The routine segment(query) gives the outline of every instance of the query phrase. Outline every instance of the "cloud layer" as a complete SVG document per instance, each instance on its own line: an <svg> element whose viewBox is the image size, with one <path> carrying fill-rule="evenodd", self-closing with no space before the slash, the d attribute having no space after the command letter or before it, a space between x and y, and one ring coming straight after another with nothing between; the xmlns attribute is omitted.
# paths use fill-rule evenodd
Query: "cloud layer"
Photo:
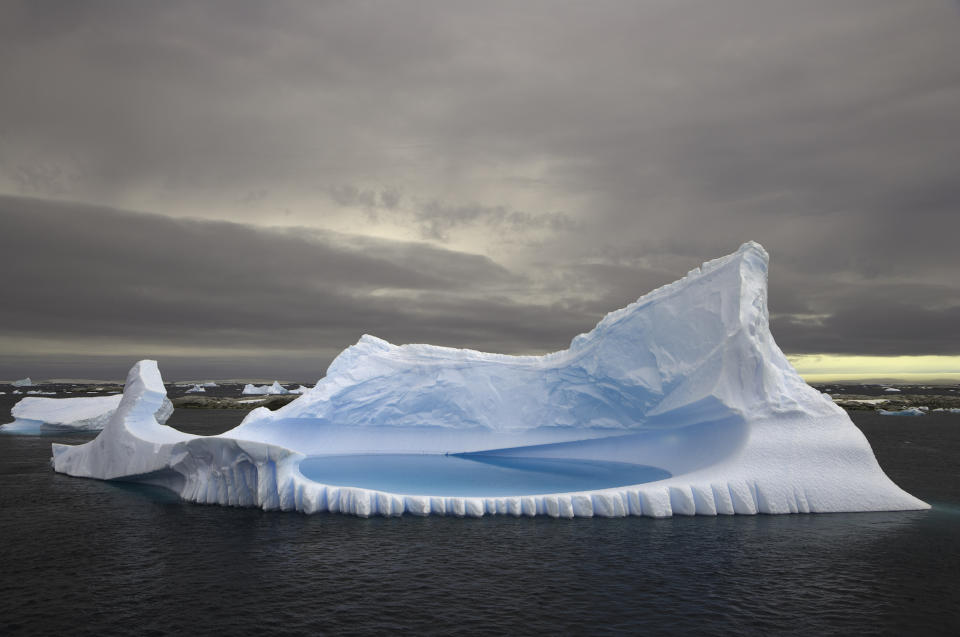
<svg viewBox="0 0 960 637"><path fill-rule="evenodd" d="M960 312L960 209L960 65L960 12L954 2L662 1L640 3L310 2L9 2L0 7L0 244L0 265L16 275L0 314L8 376L39 355L50 365L109 346L121 357L152 352L197 360L239 360L250 347L292 362L308 346L322 362L365 330L394 339L528 353L559 347L606 312L753 238L772 253L771 305L775 334L784 350L795 353L960 354L954 327Z"/></svg>

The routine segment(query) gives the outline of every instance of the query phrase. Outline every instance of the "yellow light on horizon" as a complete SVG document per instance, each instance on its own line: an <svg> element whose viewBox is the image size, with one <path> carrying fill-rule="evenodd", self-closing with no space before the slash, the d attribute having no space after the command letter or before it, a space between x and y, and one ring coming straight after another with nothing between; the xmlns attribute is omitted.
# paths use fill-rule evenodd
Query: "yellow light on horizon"
<svg viewBox="0 0 960 637"><path fill-rule="evenodd" d="M871 356L824 354L800 354L786 357L807 382L823 382L847 380L893 379L920 381L960 381L960 356L929 355L919 356Z"/></svg>

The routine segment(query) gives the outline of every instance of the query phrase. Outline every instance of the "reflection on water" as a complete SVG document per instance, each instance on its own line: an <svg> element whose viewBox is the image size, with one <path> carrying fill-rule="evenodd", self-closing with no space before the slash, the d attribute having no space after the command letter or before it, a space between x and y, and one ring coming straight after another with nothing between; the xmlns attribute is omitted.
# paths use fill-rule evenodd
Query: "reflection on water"
<svg viewBox="0 0 960 637"><path fill-rule="evenodd" d="M473 455L377 454L308 457L301 462L300 471L307 478L327 485L360 487L402 494L473 497L515 496L592 490L650 482L670 477L670 473L658 468L627 463L584 460L503 457Z"/></svg>

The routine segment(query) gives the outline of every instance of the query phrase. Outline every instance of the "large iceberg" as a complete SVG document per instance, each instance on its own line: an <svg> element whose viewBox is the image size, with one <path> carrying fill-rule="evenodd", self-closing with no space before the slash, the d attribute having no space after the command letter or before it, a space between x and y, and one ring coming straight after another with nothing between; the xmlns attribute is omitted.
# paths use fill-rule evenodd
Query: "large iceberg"
<svg viewBox="0 0 960 637"><path fill-rule="evenodd" d="M511 356L425 345L393 345L367 334L340 354L314 388L278 411L257 408L235 429L214 437L192 436L158 424L154 416L166 395L155 361L141 361L130 371L122 403L96 440L80 446L53 445L54 469L75 476L137 481L164 486L189 501L287 510L347 512L363 516L412 514L594 516L789 513L923 509L929 506L898 488L881 470L866 439L840 407L802 381L775 343L767 325L767 252L753 242L606 316L591 332L575 337L568 349L543 356ZM440 483L414 491L384 485L373 489L335 476L313 481L316 470L382 457L385 466L411 454L454 454L499 468L519 462L557 468L575 462L650 468L645 481L602 485L578 490L503 493L445 494Z"/></svg>
<svg viewBox="0 0 960 637"><path fill-rule="evenodd" d="M24 398L14 405L11 411L15 421L0 426L0 432L24 434L58 433L102 430L109 421L120 404L123 395L64 398L44 398L30 397ZM154 415L155 420L162 426L173 412L173 404L168 400L163 400Z"/></svg>

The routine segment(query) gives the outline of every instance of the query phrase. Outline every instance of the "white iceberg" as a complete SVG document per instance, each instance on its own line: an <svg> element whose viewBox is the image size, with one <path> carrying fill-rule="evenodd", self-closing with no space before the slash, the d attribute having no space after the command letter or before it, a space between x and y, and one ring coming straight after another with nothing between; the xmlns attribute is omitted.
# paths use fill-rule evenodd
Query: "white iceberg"
<svg viewBox="0 0 960 637"><path fill-rule="evenodd" d="M880 409L876 411L881 415L886 416L921 416L925 415L926 409L913 407L901 410L886 410Z"/></svg>
<svg viewBox="0 0 960 637"><path fill-rule="evenodd" d="M185 391L185 393L205 393L206 391L205 387L199 384L195 384Z"/></svg>
<svg viewBox="0 0 960 637"><path fill-rule="evenodd" d="M251 384L246 384L242 391L242 395L285 395L293 392L281 386L277 380L271 385L258 386Z"/></svg>
<svg viewBox="0 0 960 637"><path fill-rule="evenodd" d="M216 388L219 386L214 382L205 382L200 385L201 387L206 388Z"/></svg>
<svg viewBox="0 0 960 637"><path fill-rule="evenodd" d="M12 383L12 386L17 387L24 387L33 386L33 381L28 377L23 379L17 380Z"/></svg>
<svg viewBox="0 0 960 637"><path fill-rule="evenodd" d="M85 431L97 431L103 429L119 406L123 396L118 394L106 396L63 398L45 398L29 397L21 399L11 410L14 421L0 426L0 432L25 434L59 433ZM163 400L154 415L155 420L162 426L173 412L173 404L168 400Z"/></svg>
<svg viewBox="0 0 960 637"><path fill-rule="evenodd" d="M255 409L238 427L219 436L199 437L159 425L154 415L165 400L165 390L155 361L141 361L131 370L121 405L98 438L81 446L53 445L54 469L75 476L139 481L166 487L188 501L286 510L346 512L362 516L411 514L594 516L788 513L925 509L928 505L897 487L881 470L868 443L843 410L802 380L773 341L767 324L767 254L759 244L747 243L736 253L704 264L682 279L606 316L593 331L574 338L569 349L543 356L510 356L424 345L396 346L368 335L341 353L313 389L280 410ZM452 452L497 467L513 463L604 463L652 469L651 477L581 489L532 492L446 495L442 481L418 490L360 486L345 479L311 480L305 473L344 465L345 455L390 462L403 454L417 454L435 464Z"/></svg>
<svg viewBox="0 0 960 637"><path fill-rule="evenodd" d="M900 393L901 391L900 389L892 387L888 387L883 390L883 391L889 393Z"/></svg>

